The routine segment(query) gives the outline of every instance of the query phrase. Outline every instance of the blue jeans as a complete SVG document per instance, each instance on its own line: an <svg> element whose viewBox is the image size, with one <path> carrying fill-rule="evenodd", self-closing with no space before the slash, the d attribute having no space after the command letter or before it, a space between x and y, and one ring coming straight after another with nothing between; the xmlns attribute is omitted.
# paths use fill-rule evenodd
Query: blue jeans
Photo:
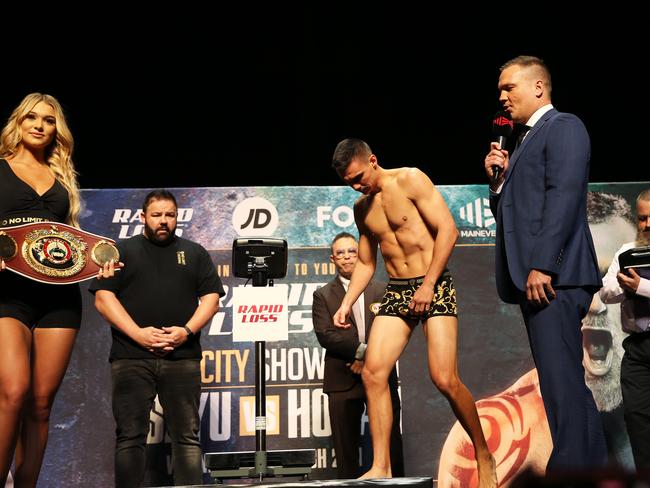
<svg viewBox="0 0 650 488"><path fill-rule="evenodd" d="M201 387L200 372L200 361L192 359L171 360L159 358L155 359L118 359L111 362L112 385L112 405L116 426L115 483L117 488L141 486L145 469L145 447L150 425L150 411L157 393L163 409L166 427L172 443L172 464L174 483L183 485L202 484L202 454L199 439L200 420L198 411Z"/></svg>

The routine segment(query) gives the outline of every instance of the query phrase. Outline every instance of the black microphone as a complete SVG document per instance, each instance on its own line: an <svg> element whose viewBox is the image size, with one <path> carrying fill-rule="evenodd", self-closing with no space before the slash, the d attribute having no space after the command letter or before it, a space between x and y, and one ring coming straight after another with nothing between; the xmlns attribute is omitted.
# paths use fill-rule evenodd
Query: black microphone
<svg viewBox="0 0 650 488"><path fill-rule="evenodd" d="M494 116L492 124L492 133L496 138L495 142L499 143L501 150L505 148L507 138L513 133L513 122L511 114L506 111L499 111ZM498 180L501 167L495 165L492 167L493 171L493 176L492 181L495 182Z"/></svg>

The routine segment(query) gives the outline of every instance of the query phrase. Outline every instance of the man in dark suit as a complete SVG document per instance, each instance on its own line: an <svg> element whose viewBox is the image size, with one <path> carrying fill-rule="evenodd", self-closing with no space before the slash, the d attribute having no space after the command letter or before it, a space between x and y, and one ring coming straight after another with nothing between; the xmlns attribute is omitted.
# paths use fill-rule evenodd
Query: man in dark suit
<svg viewBox="0 0 650 488"><path fill-rule="evenodd" d="M359 476L359 448L361 444L361 420L366 401L366 396L360 374L363 366L367 339L373 319L385 290L385 285L372 280L355 305L351 319L352 327L345 329L334 327L332 317L339 307L347 289L350 278L358 259L358 243L354 236L346 232L341 232L335 236L331 244L330 260L337 268L337 276L330 282L314 292L312 309L313 325L319 342L326 351L324 371L324 392L328 394L330 419L339 479L355 478ZM393 476L404 476L401 433L400 428L400 403L397 387L397 374L394 368L389 379L394 419L391 434L391 463Z"/></svg>
<svg viewBox="0 0 650 488"><path fill-rule="evenodd" d="M525 124L520 141L511 155L497 143L493 143L484 163L490 182L490 204L497 221L496 253L496 282L499 295L505 302L519 304L526 326L553 442L553 449L546 469L575 469L603 465L607 456L601 421L590 390L586 387L582 362L581 320L586 315L593 295L601 286L595 251L587 221L586 205L590 150L589 136L582 122L575 115L559 112L551 105L551 80L549 71L541 59L529 56L520 56L507 62L501 69L498 88L499 100L517 124ZM495 167L499 170L495 179Z"/></svg>

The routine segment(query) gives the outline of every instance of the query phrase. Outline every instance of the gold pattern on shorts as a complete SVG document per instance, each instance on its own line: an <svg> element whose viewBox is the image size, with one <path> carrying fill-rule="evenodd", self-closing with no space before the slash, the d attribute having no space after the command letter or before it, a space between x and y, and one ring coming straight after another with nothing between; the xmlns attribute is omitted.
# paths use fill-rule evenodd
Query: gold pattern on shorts
<svg viewBox="0 0 650 488"><path fill-rule="evenodd" d="M421 280L414 279L406 280L402 283L389 283L380 306L380 315L395 316L407 319L420 319L424 320L437 315L448 315L457 316L456 293L451 275L444 275L438 281L434 287L434 295L431 302L429 310L418 314L413 312L409 307L415 293L421 285Z"/></svg>

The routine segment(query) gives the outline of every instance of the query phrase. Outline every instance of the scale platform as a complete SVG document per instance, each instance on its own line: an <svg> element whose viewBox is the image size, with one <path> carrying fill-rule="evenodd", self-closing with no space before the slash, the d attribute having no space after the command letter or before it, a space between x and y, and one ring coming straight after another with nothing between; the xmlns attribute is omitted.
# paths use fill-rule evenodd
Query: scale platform
<svg viewBox="0 0 650 488"><path fill-rule="evenodd" d="M205 464L213 478L260 478L272 476L308 476L316 461L315 449L299 449L291 450L246 451L219 453L205 453Z"/></svg>

